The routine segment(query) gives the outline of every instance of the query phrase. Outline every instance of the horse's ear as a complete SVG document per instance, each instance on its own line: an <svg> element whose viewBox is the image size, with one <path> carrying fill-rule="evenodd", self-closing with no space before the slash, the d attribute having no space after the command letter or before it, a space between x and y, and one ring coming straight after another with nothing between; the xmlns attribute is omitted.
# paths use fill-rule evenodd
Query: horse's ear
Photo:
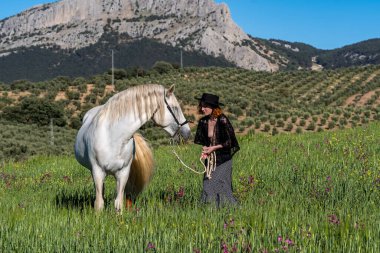
<svg viewBox="0 0 380 253"><path fill-rule="evenodd" d="M175 88L175 84L172 84L174 85L170 85L172 86L168 89L167 94L168 97L172 95L174 92Z"/></svg>

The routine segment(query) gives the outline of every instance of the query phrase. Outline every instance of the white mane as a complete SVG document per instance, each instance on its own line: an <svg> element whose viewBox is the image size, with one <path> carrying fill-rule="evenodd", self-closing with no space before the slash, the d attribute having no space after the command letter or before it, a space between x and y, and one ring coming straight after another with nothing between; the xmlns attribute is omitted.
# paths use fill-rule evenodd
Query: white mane
<svg viewBox="0 0 380 253"><path fill-rule="evenodd" d="M145 115L145 117L150 118L155 112L159 113L161 119L164 114L164 92L165 88L161 85L153 84L146 84L132 87L117 94L110 98L107 102L100 110L98 116L98 120L100 119L107 118L110 122L114 122L119 120L119 119L127 114L133 115L137 119L143 120L141 116Z"/></svg>

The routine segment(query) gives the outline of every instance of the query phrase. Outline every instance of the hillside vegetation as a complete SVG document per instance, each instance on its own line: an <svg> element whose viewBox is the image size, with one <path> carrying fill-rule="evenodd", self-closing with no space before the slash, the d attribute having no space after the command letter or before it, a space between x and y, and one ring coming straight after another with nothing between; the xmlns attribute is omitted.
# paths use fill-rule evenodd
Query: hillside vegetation
<svg viewBox="0 0 380 253"><path fill-rule="evenodd" d="M338 48L339 49L319 51L317 62L326 68L339 68L353 66L361 66L371 64L380 64L380 39L372 39Z"/></svg>
<svg viewBox="0 0 380 253"><path fill-rule="evenodd" d="M71 79L66 77L58 77L49 81L41 82L16 81L8 85L4 84L0 86L0 107L2 120L0 137L3 144L0 150L1 157L5 158L12 153L20 153L21 157L40 152L31 146L31 133L37 131L45 134L46 138L40 138L32 142L51 151L56 150L49 147L52 134L60 132L62 137L55 135L57 144L60 137L67 143L60 143L60 148L70 151L76 130L80 127L82 117L87 110L99 104L103 104L114 94L135 85L149 83L158 83L167 87L176 83L175 94L180 101L184 111L189 119L197 119L195 96L199 96L204 92L212 92L220 96L222 102L227 105L223 108L232 120L238 134L265 132L274 135L283 132L297 133L341 129L363 125L380 119L380 66L372 66L320 71L296 71L271 73L250 71L236 68L191 68L179 69L166 62L157 62L149 72L139 68L119 69L115 71L115 85L111 86L111 72L95 76L88 79L82 78ZM150 123L142 129L144 135L156 145L164 144L168 142L163 131L156 131ZM31 131L26 131L27 127L23 124L30 126Z"/></svg>
<svg viewBox="0 0 380 253"><path fill-rule="evenodd" d="M239 138L241 149L234 158L233 182L235 194L240 203L239 208L222 208L217 210L211 206L200 204L202 178L183 168L171 152L172 147L155 148L156 170L152 181L131 209L118 216L115 212L113 202L115 195L115 180L111 177L107 178L105 189L106 209L101 215L94 214L92 205L95 195L90 172L78 164L72 156L35 157L23 163L6 162L0 166L0 196L2 200L0 207L0 252L203 252L379 252L380 186L380 127L379 123L372 123L364 127L332 132L269 136L265 134L249 135ZM198 160L200 147L193 145L174 147L186 163L200 167Z"/></svg>
<svg viewBox="0 0 380 253"><path fill-rule="evenodd" d="M52 79L57 76L82 77L90 77L93 75L105 72L112 64L111 50L114 50L114 60L115 66L122 66L125 68L135 66L139 66L140 69L148 69L152 67L155 62L159 60L178 64L180 56L180 48L163 44L151 39L143 39L136 41L131 40L126 34L105 33L98 42L87 47L75 50L63 49L57 46L52 48L48 46L42 47L35 46L21 49L6 56L0 57L0 82L11 82L15 80L25 79L33 81L42 81ZM229 62L224 58L220 57L216 58L199 52L193 52L183 51L184 64L187 66L210 66L231 67L236 65Z"/></svg>

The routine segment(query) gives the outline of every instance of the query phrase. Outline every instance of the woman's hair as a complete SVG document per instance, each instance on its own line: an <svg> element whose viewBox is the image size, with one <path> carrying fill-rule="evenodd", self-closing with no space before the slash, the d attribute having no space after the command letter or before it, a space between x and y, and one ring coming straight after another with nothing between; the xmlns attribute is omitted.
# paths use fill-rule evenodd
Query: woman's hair
<svg viewBox="0 0 380 253"><path fill-rule="evenodd" d="M219 107L215 108L214 108L211 114L212 117L217 118L222 114L222 109Z"/></svg>
<svg viewBox="0 0 380 253"><path fill-rule="evenodd" d="M212 108L213 110L211 114L211 117L217 118L218 117L223 113L221 108L219 107L215 107L217 108ZM203 114L202 109L202 104L201 102L198 106L198 112L199 114Z"/></svg>

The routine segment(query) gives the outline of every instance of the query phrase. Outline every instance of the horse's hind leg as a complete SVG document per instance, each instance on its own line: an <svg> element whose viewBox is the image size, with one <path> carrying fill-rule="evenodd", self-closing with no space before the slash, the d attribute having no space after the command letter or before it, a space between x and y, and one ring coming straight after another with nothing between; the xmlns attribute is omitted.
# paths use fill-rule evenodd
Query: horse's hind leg
<svg viewBox="0 0 380 253"><path fill-rule="evenodd" d="M104 201L103 197L104 191L104 180L106 176L106 174L100 167L96 166L94 166L92 170L92 174L94 182L96 193L96 199L94 205L95 210L97 211L101 211L104 207Z"/></svg>
<svg viewBox="0 0 380 253"><path fill-rule="evenodd" d="M115 201L115 209L116 211L121 213L123 208L124 195L125 187L129 177L130 169L130 165L132 164L129 164L129 165L121 170L115 175L117 182L117 187L116 192L117 190L117 195Z"/></svg>

